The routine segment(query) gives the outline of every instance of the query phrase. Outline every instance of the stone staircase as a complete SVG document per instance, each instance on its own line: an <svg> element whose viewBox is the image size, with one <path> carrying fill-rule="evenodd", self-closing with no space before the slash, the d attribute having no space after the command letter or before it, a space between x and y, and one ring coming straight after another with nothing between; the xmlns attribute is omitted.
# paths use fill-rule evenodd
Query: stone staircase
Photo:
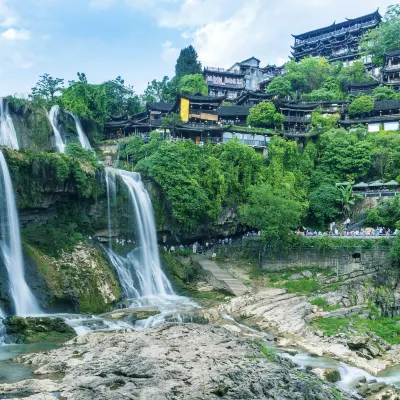
<svg viewBox="0 0 400 400"><path fill-rule="evenodd" d="M223 282L235 296L240 296L248 292L249 290L241 281L233 277L231 273L226 270L220 268L215 261L210 260L204 256L200 255L195 255L191 258L195 261L200 264L203 269L211 273L216 280Z"/></svg>

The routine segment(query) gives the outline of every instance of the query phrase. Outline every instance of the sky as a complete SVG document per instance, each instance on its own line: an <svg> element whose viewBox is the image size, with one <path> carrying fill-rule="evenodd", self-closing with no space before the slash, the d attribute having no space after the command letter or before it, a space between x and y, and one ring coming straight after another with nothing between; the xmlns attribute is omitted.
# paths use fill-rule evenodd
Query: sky
<svg viewBox="0 0 400 400"><path fill-rule="evenodd" d="M379 7L381 15L394 0L0 0L0 96L12 95L27 96L41 75L48 73L54 77L64 78L65 82L76 78L76 72L85 72L90 83L99 83L121 76L140 94L152 79L161 80L163 76L173 77L175 63L181 49L191 44L195 47L203 66L226 67L253 56L261 60L262 66L269 64L280 65L287 61L294 40L291 34L298 34L314 29L373 12Z"/></svg>

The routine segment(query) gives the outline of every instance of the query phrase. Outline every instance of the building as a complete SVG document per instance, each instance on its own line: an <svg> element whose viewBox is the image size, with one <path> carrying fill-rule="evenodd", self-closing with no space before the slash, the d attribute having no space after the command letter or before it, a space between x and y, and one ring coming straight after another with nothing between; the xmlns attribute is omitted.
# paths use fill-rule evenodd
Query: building
<svg viewBox="0 0 400 400"><path fill-rule="evenodd" d="M209 95L217 97L225 96L229 100L235 100L242 94L245 89L244 80L244 74L242 73L229 71L223 68L208 67L204 69L204 74L205 80L208 85L209 89Z"/></svg>
<svg viewBox="0 0 400 400"><path fill-rule="evenodd" d="M346 128L356 125L361 124L368 126L368 132L377 132L381 129L388 131L399 130L400 112L400 100L386 100L384 101L376 101L374 105L374 109L366 115L358 117L350 117L346 112L345 118L339 121L340 125Z"/></svg>
<svg viewBox="0 0 400 400"><path fill-rule="evenodd" d="M241 106L253 107L261 102L266 101L270 101L272 100L274 96L266 93L262 91L245 91L236 101L236 105Z"/></svg>
<svg viewBox="0 0 400 400"><path fill-rule="evenodd" d="M247 106L234 105L232 106L220 106L217 112L218 116L218 122L223 125L227 125L246 126L246 122L249 111L251 107Z"/></svg>
<svg viewBox="0 0 400 400"><path fill-rule="evenodd" d="M347 83L347 87L348 93L355 96L362 95L371 95L373 94L373 90L380 85L380 83L376 81L373 80L371 81L359 83L352 83L354 82Z"/></svg>
<svg viewBox="0 0 400 400"><path fill-rule="evenodd" d="M277 67L274 65L268 65L262 69L260 66L260 60L254 57L252 57L241 62L237 62L227 69L212 67L206 67L203 72L205 80L209 88L209 95L217 97L226 96L228 101L235 101L247 91L258 91L261 87L265 92L265 88L273 77L283 74L283 67Z"/></svg>
<svg viewBox="0 0 400 400"><path fill-rule="evenodd" d="M374 13L347 20L338 24L334 23L327 27L321 28L298 35L292 35L295 40L292 53L292 57L296 62L305 57L311 56L328 58L330 62L338 61L351 62L359 57L359 41L362 35L367 31L376 28L380 23L382 18L377 9ZM367 58L363 61L368 64L371 60Z"/></svg>
<svg viewBox="0 0 400 400"><path fill-rule="evenodd" d="M398 91L400 90L400 50L395 50L397 51L392 51L385 54L385 59L384 66L382 70L382 82L384 85L391 86Z"/></svg>

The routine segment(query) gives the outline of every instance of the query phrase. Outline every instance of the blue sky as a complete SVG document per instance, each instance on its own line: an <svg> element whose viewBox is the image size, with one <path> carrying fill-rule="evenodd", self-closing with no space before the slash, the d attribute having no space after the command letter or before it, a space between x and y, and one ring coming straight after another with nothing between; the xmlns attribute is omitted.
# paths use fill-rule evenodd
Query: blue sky
<svg viewBox="0 0 400 400"><path fill-rule="evenodd" d="M153 78L160 79L165 75L172 76L175 62L181 48L190 44L194 45L204 66L228 67L235 62L254 56L260 59L263 65L270 63L283 64L287 59L293 39L290 34L297 34L316 28L375 11L380 6L381 15L394 0L184 0L0 0L0 96L12 94L27 95L39 76L45 73L68 80L75 79L77 72L85 72L90 82L99 83L120 75L140 93Z"/></svg>

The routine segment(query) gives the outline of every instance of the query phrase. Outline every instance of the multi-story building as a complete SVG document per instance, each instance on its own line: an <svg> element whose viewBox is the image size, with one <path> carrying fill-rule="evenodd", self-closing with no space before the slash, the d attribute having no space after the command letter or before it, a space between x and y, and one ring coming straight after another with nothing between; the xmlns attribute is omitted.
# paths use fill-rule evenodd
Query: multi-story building
<svg viewBox="0 0 400 400"><path fill-rule="evenodd" d="M241 62L237 62L227 69L222 68L208 67L204 68L204 77L209 89L209 95L217 97L226 96L228 101L234 101L240 97L247 91L258 91L263 85L263 89L273 77L282 74L283 67L277 67L274 65L268 65L262 69L260 66L260 60L254 57L252 57Z"/></svg>
<svg viewBox="0 0 400 400"><path fill-rule="evenodd" d="M338 24L334 23L330 26L321 28L298 35L292 35L295 39L295 43L292 47L292 58L297 61L309 56L328 58L330 62L338 61L351 62L360 57L359 50L359 41L362 35L367 31L376 28L380 23L382 18L378 10L373 13L356 18L347 20ZM363 60L366 64L370 62L370 58L367 57Z"/></svg>
<svg viewBox="0 0 400 400"><path fill-rule="evenodd" d="M396 90L400 90L400 49L395 51L387 52L385 55L385 62L384 66L382 70L382 83L385 85L392 86Z"/></svg>

